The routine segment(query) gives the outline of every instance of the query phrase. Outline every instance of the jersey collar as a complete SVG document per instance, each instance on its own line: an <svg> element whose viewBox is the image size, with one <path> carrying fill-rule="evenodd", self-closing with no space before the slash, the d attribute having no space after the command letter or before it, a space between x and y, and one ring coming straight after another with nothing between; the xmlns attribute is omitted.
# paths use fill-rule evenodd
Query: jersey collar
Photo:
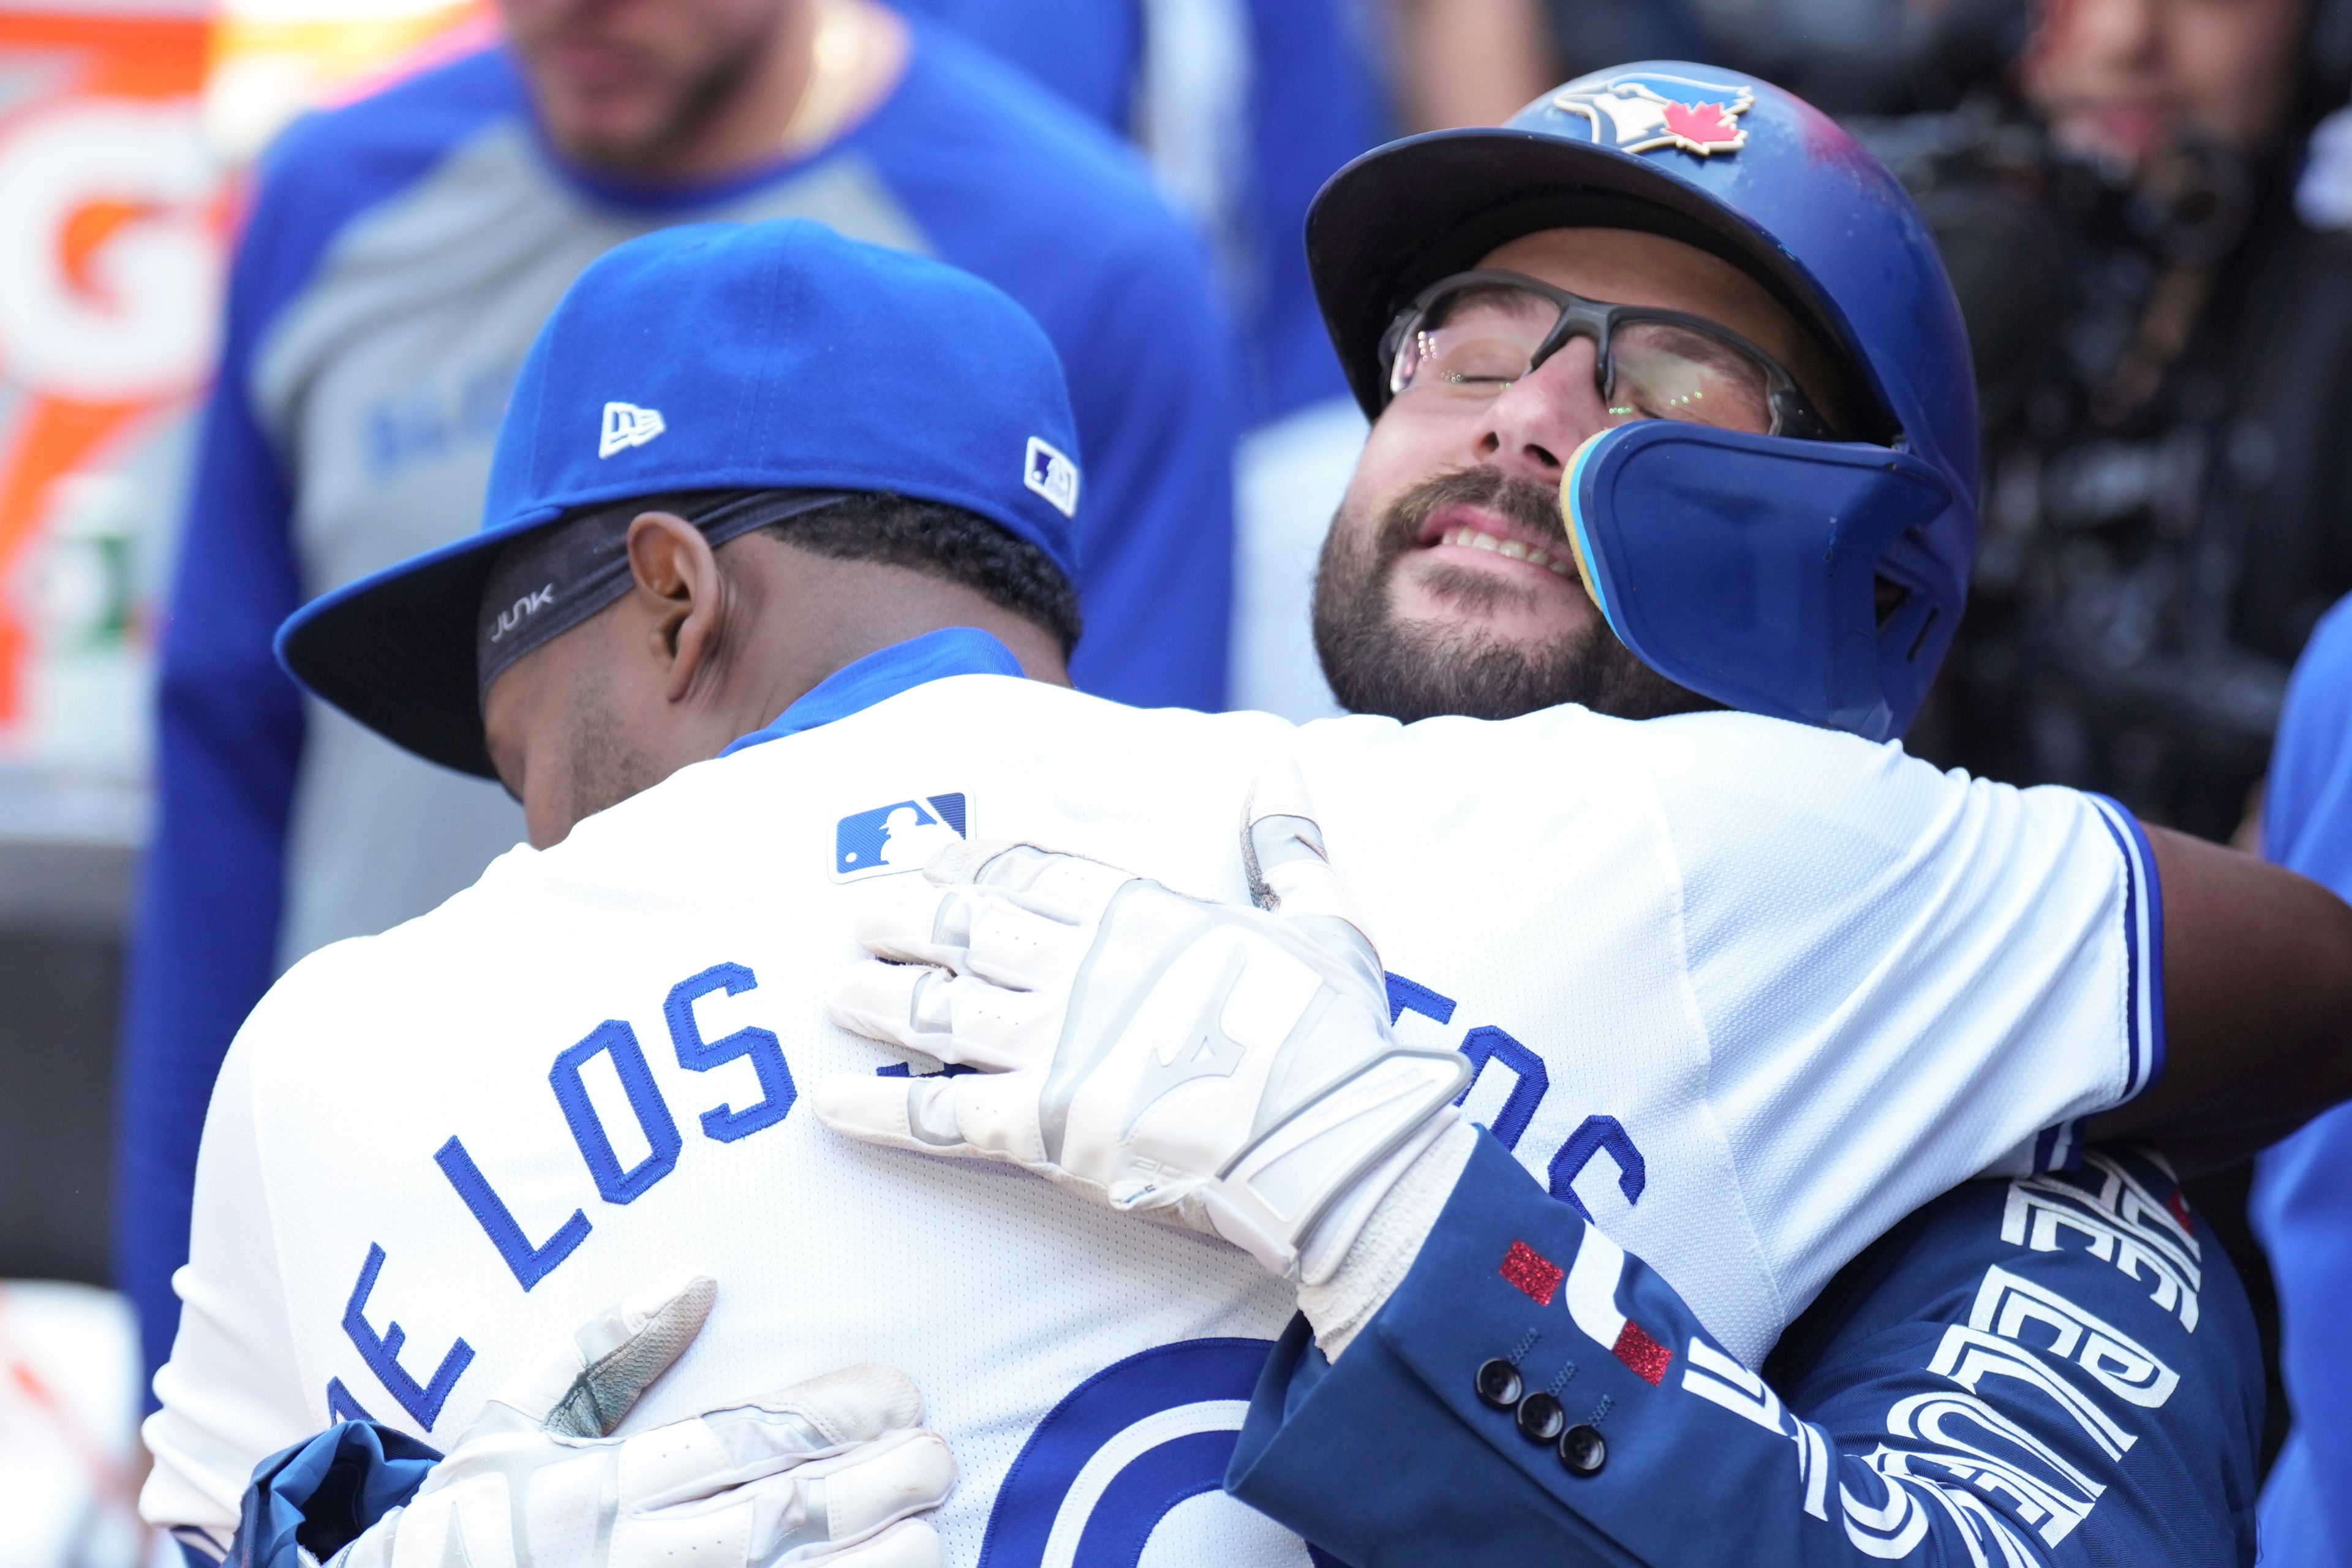
<svg viewBox="0 0 2352 1568"><path fill-rule="evenodd" d="M1023 678L1026 673L1007 647L993 636L973 627L951 627L927 633L862 658L839 669L803 695L769 725L734 741L719 754L723 757L761 743L828 724L925 683L961 674L992 674Z"/></svg>

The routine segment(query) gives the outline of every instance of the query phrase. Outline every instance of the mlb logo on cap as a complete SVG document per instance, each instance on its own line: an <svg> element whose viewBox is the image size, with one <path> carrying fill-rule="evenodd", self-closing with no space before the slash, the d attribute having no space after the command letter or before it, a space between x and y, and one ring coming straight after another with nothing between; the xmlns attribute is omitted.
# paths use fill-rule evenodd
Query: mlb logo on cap
<svg viewBox="0 0 2352 1568"><path fill-rule="evenodd" d="M969 836L966 796L961 792L896 802L845 816L838 821L833 879L838 882L919 870L941 848Z"/></svg>
<svg viewBox="0 0 2352 1568"><path fill-rule="evenodd" d="M1043 497L1066 517L1075 517L1081 475L1076 464L1064 453L1041 438L1031 437L1027 442L1024 482L1027 488Z"/></svg>

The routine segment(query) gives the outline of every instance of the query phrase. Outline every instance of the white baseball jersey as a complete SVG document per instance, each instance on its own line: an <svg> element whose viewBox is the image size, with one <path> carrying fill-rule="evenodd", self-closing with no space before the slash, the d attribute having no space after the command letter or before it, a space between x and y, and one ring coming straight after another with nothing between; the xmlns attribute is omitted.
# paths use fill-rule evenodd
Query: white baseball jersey
<svg viewBox="0 0 2352 1568"><path fill-rule="evenodd" d="M1732 713L1629 724L1567 707L1507 722L1318 721L1138 710L997 674L923 683L834 721L689 768L538 852L518 847L435 913L306 958L262 1002L230 1052L205 1129L178 1347L158 1379L147 1515L226 1542L255 1461L355 1410L447 1446L499 1382L603 1306L651 1282L697 1270L720 1281L709 1328L631 1419L642 1426L866 1359L908 1370L960 1461L961 1483L937 1520L952 1563L1304 1563L1305 1546L1216 1491L1259 1363L1291 1310L1288 1290L1216 1241L1108 1213L1013 1169L864 1147L825 1131L795 1099L820 1074L909 1070L903 1056L826 1024L820 994L856 956L853 918L949 834L1028 841L1102 858L1199 895L1241 900L1240 810L1263 762L1295 755L1317 802L1331 853L1381 946L1404 1035L1458 1046L1481 1064L1466 1104L1540 1177L1664 1274L1724 1343L1753 1361L1841 1264L1915 1205L1987 1166L2061 1150L2063 1125L2135 1093L2153 1068L2149 867L2128 820L2084 795L1975 783L1856 739Z"/></svg>

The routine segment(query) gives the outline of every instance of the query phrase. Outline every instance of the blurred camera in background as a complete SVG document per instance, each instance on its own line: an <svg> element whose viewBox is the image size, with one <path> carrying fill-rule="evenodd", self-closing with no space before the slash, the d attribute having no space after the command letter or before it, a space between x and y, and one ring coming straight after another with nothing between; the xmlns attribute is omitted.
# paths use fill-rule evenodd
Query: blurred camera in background
<svg viewBox="0 0 2352 1568"><path fill-rule="evenodd" d="M1874 139L1919 195L1947 253L1972 331L1987 427L1985 531L1970 614L1918 749L1938 759L2020 782L2056 781L2105 791L2155 819L2227 839L2253 808L2289 668L2323 611L2352 586L2352 482L2340 458L2352 429L2352 240L2296 189L2315 126L2352 88L2352 10L2326 0L2064 0L2042 16L2017 66L1951 112L1874 126Z"/></svg>

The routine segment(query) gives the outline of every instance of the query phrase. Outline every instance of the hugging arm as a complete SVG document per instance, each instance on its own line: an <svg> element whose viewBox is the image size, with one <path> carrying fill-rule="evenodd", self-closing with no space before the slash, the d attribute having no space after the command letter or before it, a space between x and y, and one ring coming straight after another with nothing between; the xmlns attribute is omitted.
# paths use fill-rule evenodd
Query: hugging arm
<svg viewBox="0 0 2352 1568"><path fill-rule="evenodd" d="M813 1096L828 1126L909 1150L1015 1162L1112 1207L1160 1215L1228 1238L1297 1284L1301 1312L1263 1376L1226 1482L1234 1494L1358 1568L1542 1561L1711 1564L1733 1535L1748 1559L1770 1564L2035 1564L2160 1555L2193 1538L2198 1562L2245 1555L2260 1386L2247 1310L2207 1238L2190 1232L2168 1172L2090 1153L2087 1172L1974 1183L1932 1204L1833 1285L1832 1322L1790 1358L1791 1400L1727 1352L1664 1280L1563 1204L1446 1103L1455 1080L1424 1079L1363 1006L1341 1043L1317 1037L1348 1008L1349 966L1315 963L1318 934L1347 950L1339 889L1313 855L1267 867L1284 836L1252 835L1283 921L1202 906L1099 866L1030 850L969 850L981 878L877 913L872 932L903 962L854 971L832 1001L841 1022L980 1069L952 1079L821 1079ZM1164 1125L1151 1113L1160 1085L1207 1068L1230 1092ZM1134 943L1170 957L1154 982L1122 979L1121 950ZM1280 1157L1265 1163L1250 1129L1282 1129Z"/></svg>
<svg viewBox="0 0 2352 1568"><path fill-rule="evenodd" d="M1226 1237L1297 1284L1302 1312L1263 1380L1227 1484L1240 1496L1357 1565L1572 1558L1660 1563L1717 1562L1727 1529L1764 1563L2034 1563L2153 1553L2185 1528L2221 1560L2244 1554L2258 1395L2242 1297L2209 1279L2168 1171L2087 1155L2089 1172L1971 1184L1900 1225L1822 1342L1791 1361L1795 1405L1721 1348L1666 1283L1549 1193L1449 1105L1457 1086L1392 1039L1345 902L1295 776L1286 810L1257 795L1245 840L1262 915L1202 905L1101 866L1027 847L961 847L861 928L861 940L895 963L857 966L831 996L836 1022L976 1070L956 1078L820 1079L811 1098L827 1126L911 1151L1013 1162L1115 1208L1158 1214ZM2105 826L2064 819L2059 866L2085 930L2113 919ZM2095 1024L2124 986L2085 950L2077 1000ZM1167 1089L1202 1079L1182 1117L1158 1117ZM2002 921L1976 921L1986 944L2010 945Z"/></svg>
<svg viewBox="0 0 2352 1568"><path fill-rule="evenodd" d="M2140 1157L2092 1151L2084 1176L1974 1181L1929 1205L1843 1270L1759 1376L1718 1349L1664 1281L1547 1193L1484 1135L1408 1272L1343 1353L1330 1359L1300 1320L1280 1343L1255 1394L1226 1484L1236 1495L1359 1568L1596 1561L1667 1568L1720 1563L1729 1539L1743 1561L1768 1565L1958 1564L2250 1560L2261 1383L2251 1311L2207 1229L2176 1222L2169 1173ZM2115 1193L2141 1193L2164 1211L2144 1242L2186 1269L2169 1296L2087 1249L2070 1224L2050 1236L2004 1223L2019 1204L2097 1226L2118 1225Z"/></svg>
<svg viewBox="0 0 2352 1568"><path fill-rule="evenodd" d="M2191 1173L2242 1160L2352 1094L2352 909L2323 886L2288 870L2186 835L2153 827L2146 829L2161 889L2164 1068L2146 1093L2091 1123L2090 1137L2149 1141Z"/></svg>

